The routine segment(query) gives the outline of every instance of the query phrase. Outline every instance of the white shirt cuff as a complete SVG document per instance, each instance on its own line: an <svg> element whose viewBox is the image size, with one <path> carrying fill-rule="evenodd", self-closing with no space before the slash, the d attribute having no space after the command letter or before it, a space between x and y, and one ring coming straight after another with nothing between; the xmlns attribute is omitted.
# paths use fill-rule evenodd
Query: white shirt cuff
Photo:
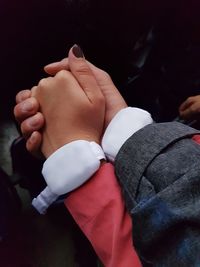
<svg viewBox="0 0 200 267"><path fill-rule="evenodd" d="M32 204L37 211L41 214L45 214L48 208L59 196L56 194L52 193L49 187L47 186L37 197L32 200Z"/></svg>
<svg viewBox="0 0 200 267"><path fill-rule="evenodd" d="M114 117L109 124L104 134L102 141L102 147L106 156L110 161L114 162L116 156L122 146L128 138L132 136L135 132L147 125L153 123L153 120L150 113L144 110L138 108L134 108L128 107L119 111Z"/></svg>
<svg viewBox="0 0 200 267"><path fill-rule="evenodd" d="M65 145L53 153L45 162L43 166L42 173L47 184L47 186L37 197L33 199L32 204L38 211L39 213L44 214L49 206L61 195L65 194L79 187L85 182L99 169L100 165L100 160L106 158L104 153L101 147L96 143L83 140L78 140Z"/></svg>
<svg viewBox="0 0 200 267"><path fill-rule="evenodd" d="M46 182L53 194L61 195L65 194L79 187L85 182L99 169L100 165L100 160L104 158L105 159L104 153L101 147L96 143L83 140L78 140L65 145L52 154L45 162L43 166L42 173Z"/></svg>

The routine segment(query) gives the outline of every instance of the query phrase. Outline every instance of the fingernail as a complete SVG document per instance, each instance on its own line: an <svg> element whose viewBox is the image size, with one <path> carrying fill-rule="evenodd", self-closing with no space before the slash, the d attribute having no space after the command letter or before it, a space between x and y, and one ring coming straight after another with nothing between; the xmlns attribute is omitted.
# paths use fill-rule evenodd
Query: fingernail
<svg viewBox="0 0 200 267"><path fill-rule="evenodd" d="M31 143L35 143L36 137L36 132L33 132L29 139L30 144Z"/></svg>
<svg viewBox="0 0 200 267"><path fill-rule="evenodd" d="M37 128L39 123L37 119L35 118L30 118L28 122L29 127L33 128Z"/></svg>
<svg viewBox="0 0 200 267"><path fill-rule="evenodd" d="M32 111L33 107L32 103L30 102L25 102L21 104L21 108L23 112L28 112Z"/></svg>
<svg viewBox="0 0 200 267"><path fill-rule="evenodd" d="M84 55L82 50L79 46L75 44L72 48L72 51L75 57L80 58L84 58Z"/></svg>

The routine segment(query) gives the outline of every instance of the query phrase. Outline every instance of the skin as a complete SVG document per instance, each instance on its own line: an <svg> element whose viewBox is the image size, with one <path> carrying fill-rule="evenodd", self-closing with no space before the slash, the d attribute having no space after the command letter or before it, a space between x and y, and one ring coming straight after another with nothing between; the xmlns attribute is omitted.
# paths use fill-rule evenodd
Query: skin
<svg viewBox="0 0 200 267"><path fill-rule="evenodd" d="M67 75L71 74L70 79L75 78L77 82L84 91L88 88L93 88L94 79L97 85L104 96L105 104L104 130L115 115L118 111L128 106L113 83L110 77L107 73L88 62L83 58L78 58L74 57L72 51L70 50L68 57L58 62L47 65L44 69L48 74L57 76L59 72L64 70L67 71ZM32 90L24 90L18 93L16 97L16 102L17 104L14 109L14 112L16 119L20 124L22 133L27 139L27 144L26 144L28 151L34 154L38 152L42 141L42 135L41 130L44 126L44 111L40 109L39 108L41 104L38 100L38 97L35 98L34 92L36 91L37 87L33 87ZM92 91L86 93L89 99ZM45 117L50 116L46 114ZM79 136L82 140L81 136Z"/></svg>
<svg viewBox="0 0 200 267"><path fill-rule="evenodd" d="M196 95L198 96L192 96L188 98L183 102L179 108L179 111L180 117L186 120L191 120L198 119L200 116L200 95Z"/></svg>

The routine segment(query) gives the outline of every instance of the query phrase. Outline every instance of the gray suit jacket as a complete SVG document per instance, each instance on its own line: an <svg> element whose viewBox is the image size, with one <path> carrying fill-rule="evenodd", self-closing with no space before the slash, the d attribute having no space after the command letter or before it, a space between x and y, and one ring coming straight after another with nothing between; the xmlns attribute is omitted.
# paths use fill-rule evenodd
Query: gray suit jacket
<svg viewBox="0 0 200 267"><path fill-rule="evenodd" d="M132 218L133 228L133 242L144 266L161 266L180 267L200 266L200 145L190 138L195 134L200 134L200 132L185 125L175 122L148 125L140 130L127 140L119 152L115 162L115 168L116 174L121 184L128 210Z"/></svg>

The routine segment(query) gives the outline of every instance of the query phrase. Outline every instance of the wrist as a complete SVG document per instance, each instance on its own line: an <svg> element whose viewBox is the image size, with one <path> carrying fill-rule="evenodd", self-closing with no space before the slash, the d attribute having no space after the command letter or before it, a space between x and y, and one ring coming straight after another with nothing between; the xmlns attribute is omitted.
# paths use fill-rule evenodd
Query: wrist
<svg viewBox="0 0 200 267"><path fill-rule="evenodd" d="M56 136L52 138L48 138L48 136L49 135L45 134L43 136L43 142L41 148L41 150L45 158L49 158L51 155L64 146L73 142L80 141L78 140L83 140L89 142L94 142L99 145L100 145L101 141L100 142L100 137L94 136L87 134L83 134L73 135L72 137L68 136L67 137L62 137L58 138L58 135L56 138Z"/></svg>

